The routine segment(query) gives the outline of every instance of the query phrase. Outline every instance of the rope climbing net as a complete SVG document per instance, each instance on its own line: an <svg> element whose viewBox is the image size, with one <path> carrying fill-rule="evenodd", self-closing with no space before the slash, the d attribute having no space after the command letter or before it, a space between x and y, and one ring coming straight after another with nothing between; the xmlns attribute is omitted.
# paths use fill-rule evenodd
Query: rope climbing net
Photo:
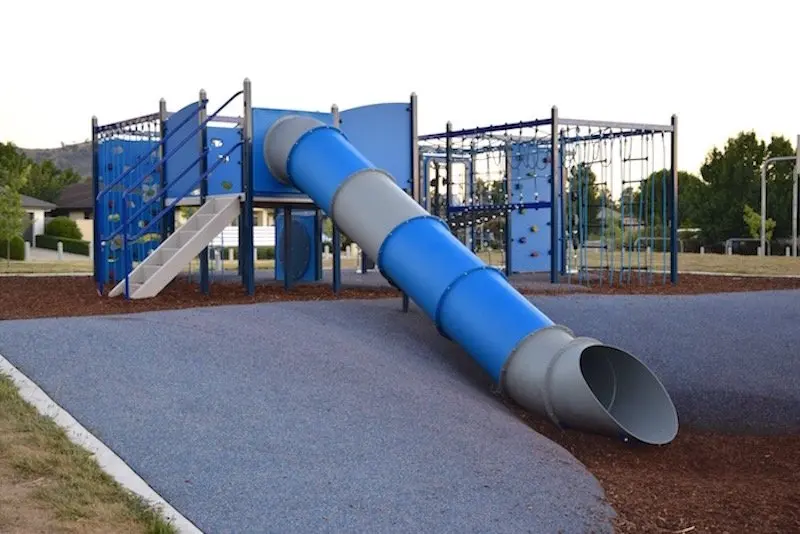
<svg viewBox="0 0 800 534"><path fill-rule="evenodd" d="M668 133L663 131L569 125L559 131L562 163L562 179L564 190L564 214L566 249L564 270L569 280L573 277L584 283L629 283L634 280L638 283L666 282L670 267L670 252L668 189L671 178Z"/></svg>

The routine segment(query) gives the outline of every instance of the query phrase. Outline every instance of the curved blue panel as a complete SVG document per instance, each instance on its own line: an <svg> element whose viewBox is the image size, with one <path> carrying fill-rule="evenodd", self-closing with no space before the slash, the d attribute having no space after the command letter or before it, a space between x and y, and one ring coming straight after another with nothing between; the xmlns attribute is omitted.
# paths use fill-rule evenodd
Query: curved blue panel
<svg viewBox="0 0 800 534"><path fill-rule="evenodd" d="M502 273L492 267L474 271L459 280L445 296L440 306L439 315L440 327L448 337L460 344L495 380L499 380L500 373L506 360L516 345L529 333L554 323L518 292L510 288Z"/></svg>
<svg viewBox="0 0 800 534"><path fill-rule="evenodd" d="M186 190L196 183L199 189L200 163L196 164L178 179L182 172L200 157L201 134L198 127L199 123L199 102L193 102L173 114L166 120L165 125L167 137L164 146L164 154L167 155L176 150L175 154L169 157L166 163L166 180L169 198L174 198L184 194ZM198 120L189 120L177 129L177 126L189 116L194 114L198 116ZM183 145L177 148L185 140Z"/></svg>
<svg viewBox="0 0 800 534"><path fill-rule="evenodd" d="M362 169L373 167L342 135L338 130L321 127L305 135L292 150L288 160L287 169L294 183L311 197L319 207L330 214L333 197L340 184L353 173ZM334 161L316 157L315 154L336 152L338 156Z"/></svg>
<svg viewBox="0 0 800 534"><path fill-rule="evenodd" d="M450 284L454 282L461 274L484 264L477 256L465 250L463 246L450 232L447 227L441 220L431 217L425 217L411 220L402 224L390 233L382 245L379 260L381 271L398 286L402 288L425 312L429 317L434 318L440 299Z"/></svg>
<svg viewBox="0 0 800 534"><path fill-rule="evenodd" d="M291 269L293 273L291 281L316 281L316 272L315 265L317 256L320 252L315 238L316 222L316 211L304 210L293 210L291 216L292 221L291 252ZM285 275L284 248L284 228L285 222L283 210L277 210L275 220L276 229L275 250L275 280L283 281Z"/></svg>
<svg viewBox="0 0 800 534"><path fill-rule="evenodd" d="M276 120L287 115L299 115L313 117L328 125L333 125L333 118L331 113L259 108L254 108L252 112L253 128L253 145L252 156L253 188L254 196L276 196L303 197L307 195L296 188L282 184L271 174L266 165L263 153L264 139L268 130Z"/></svg>
<svg viewBox="0 0 800 534"><path fill-rule="evenodd" d="M354 108L340 112L340 128L346 135L349 141L370 161L378 168L388 171L394 178L398 186L410 193L412 185L411 136L411 116L409 103L382 103Z"/></svg>
<svg viewBox="0 0 800 534"><path fill-rule="evenodd" d="M213 195L242 193L242 172L241 165L242 154L241 146L235 149L226 160L219 164L208 176L208 194ZM209 169L237 143L242 140L241 128L207 127L207 134L209 152L207 158L207 168Z"/></svg>

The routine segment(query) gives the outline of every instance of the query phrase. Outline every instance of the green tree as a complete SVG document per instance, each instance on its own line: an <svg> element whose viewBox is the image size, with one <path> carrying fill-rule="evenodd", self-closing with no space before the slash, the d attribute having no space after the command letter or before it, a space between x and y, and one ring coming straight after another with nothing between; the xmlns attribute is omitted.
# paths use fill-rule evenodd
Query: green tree
<svg viewBox="0 0 800 534"><path fill-rule="evenodd" d="M10 264L12 239L21 235L25 229L27 222L26 211L22 208L20 194L16 191L7 186L0 186L0 241L6 242L6 253L7 263Z"/></svg>
<svg viewBox="0 0 800 534"><path fill-rule="evenodd" d="M706 200L702 210L696 214L698 226L702 229L703 236L706 240L718 242L732 237L748 235L748 228L742 215L746 204L758 205L760 196L760 167L766 155L766 145L758 140L754 132L741 132L738 136L729 139L722 151L715 147L710 151L701 169L701 177L708 186L702 190Z"/></svg>
<svg viewBox="0 0 800 534"><path fill-rule="evenodd" d="M743 212L743 219L748 228L750 237L755 238L760 238L761 218L760 212L756 212L749 205L745 205ZM771 241L776 225L776 221L768 217L765 221L765 231L766 241Z"/></svg>
<svg viewBox="0 0 800 534"><path fill-rule="evenodd" d="M20 153L12 143L0 144L0 188L9 188L11 191L18 192L24 187L29 177L32 164L24 154Z"/></svg>
<svg viewBox="0 0 800 534"><path fill-rule="evenodd" d="M82 177L70 169L64 170L59 169L49 160L45 160L41 162L33 165L26 184L20 191L23 194L49 202L55 202L58 198L61 192L65 187L81 181Z"/></svg>
<svg viewBox="0 0 800 534"><path fill-rule="evenodd" d="M642 181L639 188L635 190L630 188L624 194L626 198L630 197L630 206L634 206L632 215L638 216L641 203L642 219L652 224L662 225L664 219L669 219L670 213L670 205L668 200L670 196L671 178L669 169L662 169L652 173ZM697 175L684 171L678 171L678 178L679 193L678 198L678 228L691 228L696 226L699 212L703 209L704 201L704 189L706 185Z"/></svg>
<svg viewBox="0 0 800 534"><path fill-rule="evenodd" d="M791 232L791 212L793 171L795 163L794 161L773 162L767 169L767 215L775 221L775 234L779 236L789 236ZM782 136L773 136L766 148L765 157L770 158L775 157L794 156L796 152L790 141ZM760 195L758 200L753 203L754 208L759 214L759 225L760 223Z"/></svg>

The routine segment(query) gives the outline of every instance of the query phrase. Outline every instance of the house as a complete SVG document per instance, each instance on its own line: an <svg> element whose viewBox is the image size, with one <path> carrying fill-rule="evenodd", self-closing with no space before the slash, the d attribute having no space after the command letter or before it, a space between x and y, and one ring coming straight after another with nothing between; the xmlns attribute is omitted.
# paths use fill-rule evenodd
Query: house
<svg viewBox="0 0 800 534"><path fill-rule="evenodd" d="M51 215L52 217L65 216L75 220L89 220L93 219L94 204L92 188L92 184L90 180L85 181L69 185L63 189L55 202L56 208Z"/></svg>
<svg viewBox="0 0 800 534"><path fill-rule="evenodd" d="M61 192L55 202L55 209L48 215L48 219L56 217L67 217L75 221L85 241L93 242L93 223L94 201L91 180L84 180L84 181L66 186Z"/></svg>
<svg viewBox="0 0 800 534"><path fill-rule="evenodd" d="M34 245L34 236L44 233L45 219L45 214L56 208L56 205L42 200L24 195L21 195L21 205L28 215L29 223L26 228L23 235L24 240Z"/></svg>

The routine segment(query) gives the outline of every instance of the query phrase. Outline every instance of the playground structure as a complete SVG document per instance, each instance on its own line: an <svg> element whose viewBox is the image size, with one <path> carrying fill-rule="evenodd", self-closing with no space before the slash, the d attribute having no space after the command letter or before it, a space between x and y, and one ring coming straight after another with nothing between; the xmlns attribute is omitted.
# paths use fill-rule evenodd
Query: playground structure
<svg viewBox="0 0 800 534"><path fill-rule="evenodd" d="M678 238L677 234L676 117L667 126L560 118L555 106L547 119L453 131L449 122L446 132L421 136L423 203L428 210L448 221L452 230L473 252L500 245L505 273L550 272L550 282L613 284L635 280L640 283L677 283Z"/></svg>
<svg viewBox="0 0 800 534"><path fill-rule="evenodd" d="M565 249L568 243L585 255L591 222L587 221L592 165L612 166L609 154L588 154L587 142L651 136L669 131L673 135L670 206L667 211L666 170L662 171L662 219L656 219L655 195L639 194L639 213L649 210L648 229L676 221L675 119L670 127L561 120L553 109L549 150L542 136L503 138L498 166L505 171L506 194L499 205L483 205L474 174L481 154L488 160L497 150L493 140L470 143L469 161L462 147L453 150L453 138L467 133L448 131L445 136L446 196L444 217L440 217L439 181L434 181L434 213L425 210L430 194L420 181L420 162L427 171L427 159L442 160L435 147L418 156L415 95L408 103L377 104L339 112L335 105L329 113L253 108L250 82L209 115L206 95L171 115L162 100L160 113L101 127L93 118L95 189L95 278L100 293L112 281L111 297L144 298L156 296L195 257L200 256L200 286L206 294L209 290L208 244L235 218L239 224L239 271L248 294L255 292L252 207L259 205L280 210L274 275L288 286L297 280L321 280L321 213L333 219L334 291L340 286L340 231L352 238L377 265L382 275L404 293L404 310L410 298L432 319L442 335L460 344L500 386L502 392L527 409L548 416L554 423L652 444L669 443L678 432L677 414L669 395L654 374L634 356L556 325L509 284L505 275L473 254L475 223L464 233L465 247L450 230L454 213L473 215L498 209L506 215L506 236L511 235L517 213L523 225L549 227L550 232L530 232L551 237L547 254L529 255L533 260L548 257L551 282L557 282L559 273L572 273ZM535 261L519 264L522 271L514 270L516 250L508 246L506 272L548 271ZM452 207L455 160L464 167L460 210ZM244 99L244 117L224 117L219 114L239 95ZM175 208L182 205L198 208L184 225L174 228ZM614 281L613 259L600 266L599 280ZM600 234L600 250L612 250L616 232ZM587 279L594 270L583 260L576 272ZM676 251L671 250L671 282L677 282ZM569 168L569 185L560 188L552 176L562 176ZM538 192L538 178L549 183L549 196ZM534 202L513 202L516 195L532 195ZM675 225L671 223L670 249L676 249ZM632 239L622 249L629 259L633 251ZM622 166L635 160L622 149ZM585 126L599 128L597 133L578 131ZM559 129L559 125L576 126L574 131ZM626 270L628 277L634 269L630 259ZM636 161L650 162L650 152ZM639 262L635 269L653 271Z"/></svg>

